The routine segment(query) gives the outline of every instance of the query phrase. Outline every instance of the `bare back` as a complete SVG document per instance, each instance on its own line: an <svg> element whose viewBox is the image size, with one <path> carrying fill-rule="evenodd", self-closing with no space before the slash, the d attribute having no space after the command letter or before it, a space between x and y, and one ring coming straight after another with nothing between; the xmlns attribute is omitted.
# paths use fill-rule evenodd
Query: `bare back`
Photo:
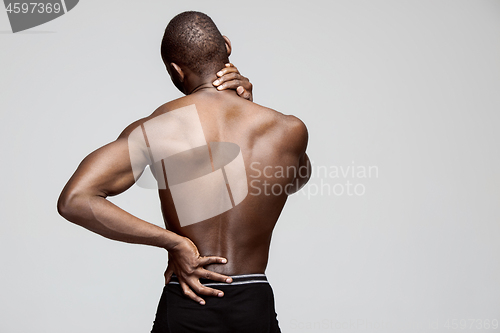
<svg viewBox="0 0 500 333"><path fill-rule="evenodd" d="M201 124L206 142L229 142L239 146L244 163L248 193L242 201L227 211L199 222L183 226L177 214L170 185L171 179L167 175L168 183L165 189L158 190L166 228L178 234L190 238L196 245L203 256L215 255L226 257L229 262L225 265L211 265L207 269L229 275L255 273L264 273L267 264L269 248L273 229L298 176L300 160L304 156L307 143L307 131L301 121L292 116L287 116L243 99L232 92L218 92L214 89L195 93L168 103L158 109L151 117L156 117L191 105L195 105ZM169 146L183 144L177 142L164 142ZM190 133L179 133L179 137Z"/></svg>

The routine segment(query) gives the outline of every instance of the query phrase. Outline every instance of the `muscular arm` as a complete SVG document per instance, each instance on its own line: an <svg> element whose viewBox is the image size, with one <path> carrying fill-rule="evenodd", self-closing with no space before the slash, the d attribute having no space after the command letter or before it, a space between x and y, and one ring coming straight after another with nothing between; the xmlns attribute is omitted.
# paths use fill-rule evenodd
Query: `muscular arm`
<svg viewBox="0 0 500 333"><path fill-rule="evenodd" d="M306 153L304 152L299 161L298 173L296 179L295 178L296 187L295 187L293 192L292 193L299 191L309 180L311 176L312 172L310 161Z"/></svg>
<svg viewBox="0 0 500 333"><path fill-rule="evenodd" d="M294 150L296 151L299 157L297 173L290 190L288 193L292 194L300 190L309 180L311 176L312 172L311 164L308 156L306 152L308 141L308 132L306 127L304 123L299 119L293 116L288 116L291 117L290 122L290 133L289 137Z"/></svg>
<svg viewBox="0 0 500 333"><path fill-rule="evenodd" d="M58 210L61 215L72 222L110 239L125 242L155 246L169 250L178 245L182 237L165 229L133 216L115 205L106 199L109 195L116 195L123 192L135 183L130 160L128 144L126 137L122 135L115 141L96 150L84 159L61 193L58 203Z"/></svg>
<svg viewBox="0 0 500 333"><path fill-rule="evenodd" d="M224 296L221 291L203 286L198 279L202 277L222 282L232 282L228 276L208 271L203 267L210 264L219 264L228 262L225 258L213 256L202 257L194 243L187 238L133 216L110 202L106 198L123 192L132 186L135 182L130 157L130 150L134 155L134 171L139 167L142 171L148 162L141 151L133 150L133 142L128 141L127 136L134 127L132 123L117 140L100 148L89 155L83 160L63 190L59 198L57 207L60 214L68 220L102 236L118 241L155 246L169 251L169 261L176 262L169 274L176 273L185 294L198 303L205 304L204 300L196 294Z"/></svg>
<svg viewBox="0 0 500 333"><path fill-rule="evenodd" d="M179 277L179 281L184 292L188 297L201 304L205 304L204 300L196 294L223 296L222 291L203 286L198 279L202 277L222 282L231 282L232 278L206 270L204 266L211 264L222 264L228 261L224 258L213 256L201 257L194 243L190 240L165 229L140 219L123 210L107 200L107 197L119 194L131 187L135 181L129 153L128 140L128 135L140 122L136 122L128 127L117 140L96 150L84 159L61 193L57 205L58 212L68 220L87 229L110 239L124 242L149 245L163 248L169 251L169 266L165 272L166 284L173 272ZM216 84L219 90L236 89L239 95L246 99L252 99L252 86L248 79L240 75L238 71L232 64L228 64L218 75L220 79ZM148 161L139 159L139 169L143 171ZM137 165L134 165L134 171L137 171ZM138 160L135 155L134 161Z"/></svg>
<svg viewBox="0 0 500 333"><path fill-rule="evenodd" d="M123 192L132 186L135 181L132 169L127 139L128 135L140 122L136 122L123 131L117 140L95 151L84 159L61 193L57 206L59 213L70 221L108 238L125 242L150 245L164 248L168 250L177 245L184 238L174 233L140 219L128 213L107 200L107 196L112 196ZM218 72L219 79L216 85L219 90L232 89L238 90L238 94L245 99L252 99L252 85L247 78L243 77L233 64L226 64L225 68ZM148 161L143 160L141 165L142 171ZM138 159L135 155L134 161Z"/></svg>

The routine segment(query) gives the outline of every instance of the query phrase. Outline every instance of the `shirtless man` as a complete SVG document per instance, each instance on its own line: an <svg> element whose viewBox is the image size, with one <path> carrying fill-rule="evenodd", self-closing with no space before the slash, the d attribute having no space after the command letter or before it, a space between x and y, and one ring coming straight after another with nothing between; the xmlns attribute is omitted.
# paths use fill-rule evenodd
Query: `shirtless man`
<svg viewBox="0 0 500 333"><path fill-rule="evenodd" d="M306 183L310 175L310 164L305 152L308 138L306 126L295 116L287 116L238 96L249 97L249 91L238 87L237 91L213 87L223 81L234 80L225 84L230 88L246 81L231 67L226 67L226 72L232 72L222 80L217 70L228 63L232 47L229 39L221 34L208 16L195 12L185 12L174 17L166 28L161 49L166 68L175 86L186 95L161 106L150 115L129 125L115 141L98 149L84 159L61 193L58 204L59 213L67 219L105 237L119 241L156 246L168 250L169 262L165 275L166 282L159 304L152 332L279 332L272 291L265 274L272 232L288 196ZM166 230L131 215L108 201L106 197L124 192L136 182L146 165L150 166L158 183L160 200ZM205 179L189 191L186 184ZM208 213L200 200L211 201ZM183 202L179 197L183 193L188 193ZM158 150L164 155L158 159ZM209 296L203 300L199 295Z"/></svg>

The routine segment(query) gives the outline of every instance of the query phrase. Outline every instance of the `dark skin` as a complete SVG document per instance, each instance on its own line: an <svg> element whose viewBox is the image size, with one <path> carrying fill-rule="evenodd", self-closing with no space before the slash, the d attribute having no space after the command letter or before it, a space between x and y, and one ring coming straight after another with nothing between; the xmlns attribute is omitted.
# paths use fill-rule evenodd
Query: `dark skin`
<svg viewBox="0 0 500 333"><path fill-rule="evenodd" d="M198 279L203 278L231 283L229 275L259 273L265 273L272 231L288 196L306 183L310 175L310 171L284 177L273 175L267 177L265 166L302 168L311 169L305 150L307 145L307 130L302 122L293 116L287 116L251 102L251 85L247 79L241 76L234 66L228 65L219 72L200 77L181 64L169 63L166 67L174 83L186 96L162 105L149 116L139 120L128 126L115 141L95 151L84 159L61 193L58 204L59 213L70 221L108 238L125 242L150 245L166 249L169 254L169 263L165 274L166 284L174 272L179 278L180 284L186 296L201 304L205 303L200 295L223 297L222 291L203 286ZM238 205L225 213L192 225L180 227L169 189L158 190L166 229L137 218L111 203L105 198L124 192L135 183L128 150L128 135L141 124L161 114L192 104L196 106L207 142L232 142L238 144L243 154L248 181L258 180L260 189L264 189L264 182L288 189L277 195L249 195ZM231 53L230 41L225 36L227 53Z"/></svg>

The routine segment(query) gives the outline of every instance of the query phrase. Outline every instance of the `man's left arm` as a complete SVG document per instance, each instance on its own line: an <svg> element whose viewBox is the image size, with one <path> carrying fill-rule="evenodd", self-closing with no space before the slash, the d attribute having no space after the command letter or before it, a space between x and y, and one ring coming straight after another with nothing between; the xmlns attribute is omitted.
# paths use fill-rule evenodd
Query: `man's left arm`
<svg viewBox="0 0 500 333"><path fill-rule="evenodd" d="M176 258L178 263L176 273L185 277L189 287L199 294L204 295L223 296L222 291L203 286L199 281L200 277L208 278L216 281L225 282L229 277L204 269L205 265L228 262L225 258L213 256L202 257L193 243L187 238L136 217L115 205L106 198L123 192L132 186L135 182L130 155L130 143L128 137L129 130L125 130L117 140L102 147L93 152L84 159L64 188L59 198L57 207L60 214L66 219L87 229L110 239L124 242L154 246L165 249ZM147 164L146 156L141 160L141 152L133 157L135 169L139 164L142 171ZM186 295L203 305L205 301L189 289Z"/></svg>

